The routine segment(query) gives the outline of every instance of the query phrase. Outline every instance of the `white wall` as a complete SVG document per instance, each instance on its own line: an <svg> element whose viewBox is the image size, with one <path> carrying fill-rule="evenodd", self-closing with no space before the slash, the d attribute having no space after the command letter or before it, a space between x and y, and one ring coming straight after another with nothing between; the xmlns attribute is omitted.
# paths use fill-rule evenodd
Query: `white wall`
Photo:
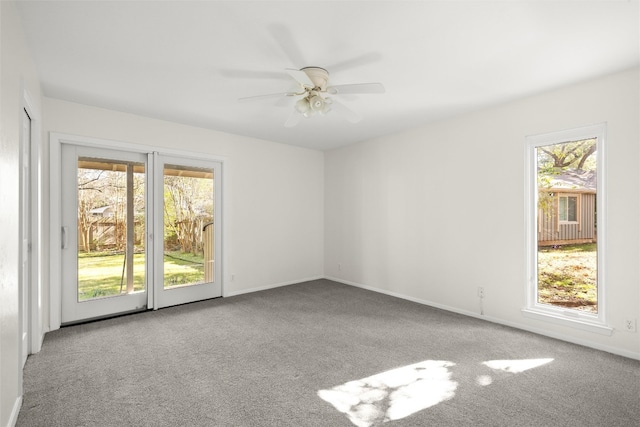
<svg viewBox="0 0 640 427"><path fill-rule="evenodd" d="M479 315L480 307L476 291L478 285L485 288L484 310L486 318L634 357L640 358L640 334L621 331L624 318L640 318L639 251L640 234L639 116L639 70L635 69L422 127L397 135L379 138L325 153L325 274L335 279L466 313ZM604 336L522 317L521 309L525 306L525 231L524 150L525 136L579 127L601 122L608 122L607 157L608 230L606 276L609 325L615 329L612 336Z"/></svg>
<svg viewBox="0 0 640 427"><path fill-rule="evenodd" d="M52 99L44 97L45 120L43 129L47 132L57 132L132 143L208 154L225 157L224 196L224 277L223 291L226 296L319 277L323 276L323 215L324 157L323 152L239 136L108 110Z"/></svg>
<svg viewBox="0 0 640 427"><path fill-rule="evenodd" d="M35 110L40 110L40 88L37 74L25 41L18 15L12 2L1 1L0 6L0 135L0 196L2 200L0 211L0 401L0 426L10 425L15 421L19 407L22 390L22 374L19 364L20 347L19 334L19 247L19 160L21 117L25 88L28 92Z"/></svg>

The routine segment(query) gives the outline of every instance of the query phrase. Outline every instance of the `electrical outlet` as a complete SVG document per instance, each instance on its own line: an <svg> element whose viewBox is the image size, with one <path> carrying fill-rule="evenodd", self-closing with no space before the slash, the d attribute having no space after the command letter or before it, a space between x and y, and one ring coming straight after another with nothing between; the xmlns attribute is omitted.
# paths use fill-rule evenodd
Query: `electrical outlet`
<svg viewBox="0 0 640 427"><path fill-rule="evenodd" d="M478 297L482 299L485 295L484 294L484 287L478 287L477 289L477 293Z"/></svg>
<svg viewBox="0 0 640 427"><path fill-rule="evenodd" d="M636 330L636 320L634 319L626 319L624 322L624 330L630 332L635 332Z"/></svg>

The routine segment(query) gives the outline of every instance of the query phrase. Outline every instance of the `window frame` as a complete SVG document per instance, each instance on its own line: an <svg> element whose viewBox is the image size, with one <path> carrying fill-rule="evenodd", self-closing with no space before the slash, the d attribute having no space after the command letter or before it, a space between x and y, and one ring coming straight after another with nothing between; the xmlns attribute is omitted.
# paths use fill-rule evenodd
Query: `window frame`
<svg viewBox="0 0 640 427"><path fill-rule="evenodd" d="M580 216L580 195L571 193L557 193L558 205L558 220L559 224L579 224ZM575 216L576 220L572 220L568 219L564 220L561 219L561 213L562 215L561 208L560 199L565 198L567 199L567 218L570 218L569 211L569 198L575 198L576 200L574 207L575 207Z"/></svg>
<svg viewBox="0 0 640 427"><path fill-rule="evenodd" d="M605 335L611 335L613 330L607 323L606 310L606 300L607 296L605 275L607 213L606 192L606 122L588 126L541 134L527 136L525 140L525 191L526 269L525 288L526 302L522 312L525 317L584 330ZM592 138L596 138L597 150L596 166L597 174L596 202L598 207L597 226L597 314L545 304L538 303L538 244L537 240L538 226L538 193L536 148L540 147ZM579 198L576 207L579 216ZM562 222L565 224L574 222Z"/></svg>

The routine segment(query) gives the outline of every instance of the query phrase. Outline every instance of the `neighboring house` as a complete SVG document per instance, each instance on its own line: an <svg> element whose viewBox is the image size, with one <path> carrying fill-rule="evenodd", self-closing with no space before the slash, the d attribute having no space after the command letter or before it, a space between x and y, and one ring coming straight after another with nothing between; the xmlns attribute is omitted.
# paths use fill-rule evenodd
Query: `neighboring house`
<svg viewBox="0 0 640 427"><path fill-rule="evenodd" d="M88 240L90 250L103 250L116 249L125 245L126 233L126 225L124 221L115 219L114 207L110 206L105 206L92 209L88 213L92 216L87 230L83 230L80 222L78 225L78 247L81 251L86 249L83 237L83 233L88 233L84 236ZM135 220L135 244L139 245L142 240L144 230L139 227L141 221Z"/></svg>
<svg viewBox="0 0 640 427"><path fill-rule="evenodd" d="M90 214L94 217L98 217L98 219L92 223L89 232L89 242L91 242L91 250L101 250L115 247L117 243L117 233L116 229L119 224L111 218L115 217L113 207L109 206L104 206L90 210Z"/></svg>
<svg viewBox="0 0 640 427"><path fill-rule="evenodd" d="M556 175L545 176L546 186L540 186L538 225L538 245L543 246L589 243L596 242L597 237L596 222L596 197L597 179L595 171L568 170Z"/></svg>
<svg viewBox="0 0 640 427"><path fill-rule="evenodd" d="M95 208L90 210L90 214L93 216L104 217L111 217L114 215L112 206L102 206L104 207Z"/></svg>
<svg viewBox="0 0 640 427"><path fill-rule="evenodd" d="M116 247L116 232L117 222L113 219L114 215L113 207L109 206L104 206L89 210L90 221L87 225L89 229L83 230L81 222L78 223L78 248L81 250L87 250L86 241L88 241L88 247L91 250L100 250Z"/></svg>

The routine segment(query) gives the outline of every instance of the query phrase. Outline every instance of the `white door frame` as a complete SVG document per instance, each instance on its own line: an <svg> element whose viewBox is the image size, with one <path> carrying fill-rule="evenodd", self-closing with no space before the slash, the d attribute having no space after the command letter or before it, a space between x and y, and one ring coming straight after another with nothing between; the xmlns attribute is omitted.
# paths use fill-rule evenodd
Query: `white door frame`
<svg viewBox="0 0 640 427"><path fill-rule="evenodd" d="M227 231L229 227L225 220L226 200L228 199L227 182L224 178L228 172L228 158L220 156L152 146L98 138L79 136L70 134L51 132L49 136L50 150L50 221L49 246L50 268L49 305L49 330L60 329L62 308L61 299L61 229L62 225L61 210L61 148L63 143L99 148L111 149L141 153L151 153L155 152L190 159L205 159L222 163L222 232L223 236L222 245L223 249L219 256L224 278L225 267L228 260L224 250ZM150 294L150 304L153 300L153 290ZM221 284L224 293L224 279ZM148 228L147 233L152 231Z"/></svg>
<svg viewBox="0 0 640 427"><path fill-rule="evenodd" d="M22 283L22 271L20 275L20 284L19 329L20 333L26 332L28 336L27 349L27 355L23 354L24 350L21 341L20 348L20 370L22 370L22 361L24 357L40 351L44 334L42 326L42 259L41 255L42 245L42 204L41 200L42 188L40 163L41 153L40 149L41 117L39 112L23 82L20 116L22 121L23 109L30 118L29 142L29 188L27 194L20 194L21 202L24 196L29 198L30 211L27 218L21 216L20 221L27 221L30 235L27 249L30 259L30 267L28 283ZM23 168L22 161L25 150L24 143L24 135L21 125L20 136L20 168ZM22 228L20 226L20 266L24 255ZM27 286L27 304L22 304L22 286ZM24 306L29 312L24 316Z"/></svg>
<svg viewBox="0 0 640 427"><path fill-rule="evenodd" d="M32 277L31 243L32 239L31 220L32 207L31 202L31 138L32 122L27 110L23 109L20 115L21 128L19 161L20 165L19 180L19 251L19 310L20 316L19 320L20 326L19 334L20 348L20 368L22 369L31 350L30 313L31 313L30 300Z"/></svg>

